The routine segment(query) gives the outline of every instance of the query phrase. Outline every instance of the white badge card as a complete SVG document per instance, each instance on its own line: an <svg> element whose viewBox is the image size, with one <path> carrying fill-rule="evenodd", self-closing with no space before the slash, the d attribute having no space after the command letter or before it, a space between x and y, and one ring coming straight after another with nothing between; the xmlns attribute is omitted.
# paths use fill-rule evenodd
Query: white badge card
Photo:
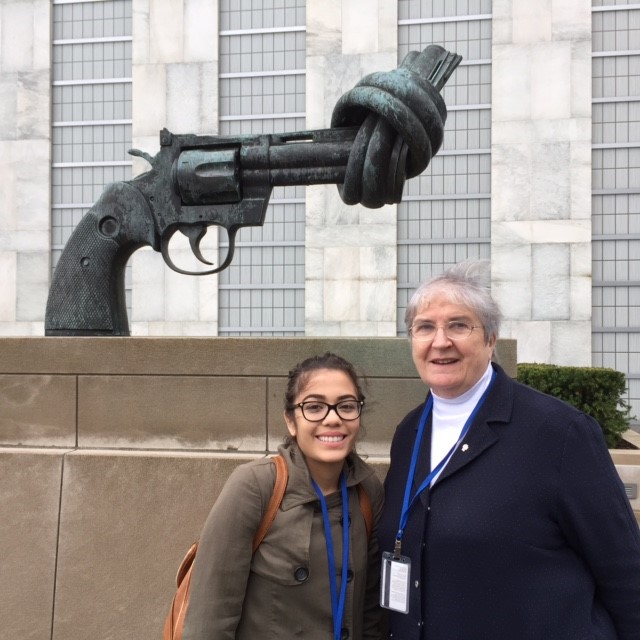
<svg viewBox="0 0 640 640"><path fill-rule="evenodd" d="M395 558L392 552L385 552L382 555L381 578L380 605L385 608L402 613L408 613L409 609L409 590L411 574L411 562L409 557L401 556Z"/></svg>

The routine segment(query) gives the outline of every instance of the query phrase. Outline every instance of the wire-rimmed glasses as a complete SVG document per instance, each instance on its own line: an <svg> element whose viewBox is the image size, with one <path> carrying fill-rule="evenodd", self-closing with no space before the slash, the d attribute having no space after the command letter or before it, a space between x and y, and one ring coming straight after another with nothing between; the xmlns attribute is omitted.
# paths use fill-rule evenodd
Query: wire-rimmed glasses
<svg viewBox="0 0 640 640"><path fill-rule="evenodd" d="M439 328L443 329L445 336L452 341L461 340L469 338L475 328L481 328L477 325L471 325L463 321L454 320L442 325L437 325L431 322L421 321L416 322L410 327L409 332L412 338L419 341L432 341L436 335Z"/></svg>

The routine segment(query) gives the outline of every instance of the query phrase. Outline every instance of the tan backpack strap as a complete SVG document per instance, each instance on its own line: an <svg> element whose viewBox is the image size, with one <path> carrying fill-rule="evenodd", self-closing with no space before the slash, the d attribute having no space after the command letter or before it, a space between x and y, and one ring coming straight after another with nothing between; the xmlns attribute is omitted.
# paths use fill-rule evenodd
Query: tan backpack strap
<svg viewBox="0 0 640 640"><path fill-rule="evenodd" d="M283 498L286 488L288 480L288 471L285 459L281 454L270 459L276 466L276 478L272 495L268 504L267 510L262 519L253 541L252 553L254 553L260 545L274 520Z"/></svg>
<svg viewBox="0 0 640 640"><path fill-rule="evenodd" d="M360 507L362 513L365 521L365 524L368 540L371 536L373 527L373 512L370 498L363 485L361 483L357 485L357 489Z"/></svg>
<svg viewBox="0 0 640 640"><path fill-rule="evenodd" d="M198 545L197 541L191 545L180 566L176 577L177 589L171 604L170 610L164 624L162 640L182 640L182 633L186 614L189 602L190 587L193 565Z"/></svg>
<svg viewBox="0 0 640 640"><path fill-rule="evenodd" d="M176 579L177 587L163 630L163 640L181 640L185 618L189 603L191 577L198 544L196 541L188 551L179 567ZM288 470L284 458L279 455L271 459L276 465L276 479L272 495L253 541L253 553L258 548L273 521L281 503L286 489L288 478Z"/></svg>

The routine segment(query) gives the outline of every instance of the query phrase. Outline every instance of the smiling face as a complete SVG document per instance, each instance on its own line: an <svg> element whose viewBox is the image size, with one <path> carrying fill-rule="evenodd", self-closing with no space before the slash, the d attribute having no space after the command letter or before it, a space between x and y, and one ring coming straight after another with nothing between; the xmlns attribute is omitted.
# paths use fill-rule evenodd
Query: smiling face
<svg viewBox="0 0 640 640"><path fill-rule="evenodd" d="M335 410L330 410L324 419L318 422L308 421L303 415L301 410L298 406L291 415L285 414L285 420L290 434L296 441L305 458L312 476L316 476L316 470L322 472L323 468L342 468L345 459L353 449L360 427L360 418L345 420L339 417ZM310 373L306 382L296 395L293 405L314 400L332 404L347 400L359 400L357 390L352 380L344 371L332 369L318 369Z"/></svg>
<svg viewBox="0 0 640 640"><path fill-rule="evenodd" d="M495 344L495 337L491 337L487 344L481 323L476 314L465 305L455 303L444 293L436 293L422 304L414 318L412 323L428 322L442 327L453 321L460 321L476 327L469 337L453 341L447 337L442 329L438 330L432 341L419 341L412 338L411 343L413 361L422 380L440 397L451 399L459 396L470 389L483 375L492 356Z"/></svg>

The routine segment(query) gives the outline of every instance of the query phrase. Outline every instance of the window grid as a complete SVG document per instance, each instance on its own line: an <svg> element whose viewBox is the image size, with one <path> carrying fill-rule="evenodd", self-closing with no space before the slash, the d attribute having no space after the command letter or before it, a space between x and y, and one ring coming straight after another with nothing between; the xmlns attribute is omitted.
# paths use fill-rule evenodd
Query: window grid
<svg viewBox="0 0 640 640"><path fill-rule="evenodd" d="M398 0L399 28L399 63L410 50L421 50L430 44L438 44L463 56L463 61L441 92L449 109L442 149L422 175L406 182L403 201L398 207L397 332L405 335L404 312L410 295L420 282L467 258L490 258L490 220L491 70L491 2L487 0L463 0L453 3L442 0ZM402 24L413 19L418 23Z"/></svg>
<svg viewBox="0 0 640 640"><path fill-rule="evenodd" d="M483 154L459 155L438 155L433 158L430 165L424 173L406 182L404 196L418 197L422 194L445 196L462 195L481 195L490 193L490 156L488 152ZM451 139L455 137L452 131Z"/></svg>
<svg viewBox="0 0 640 640"><path fill-rule="evenodd" d="M636 189L640 192L640 145L635 148L625 148L593 149L592 154L592 189L597 190L610 189Z"/></svg>
<svg viewBox="0 0 640 640"><path fill-rule="evenodd" d="M131 125L96 125L92 126L73 126L55 127L52 132L53 158L53 163L72 162L101 162L118 161L125 157L131 143Z"/></svg>
<svg viewBox="0 0 640 640"><path fill-rule="evenodd" d="M640 419L640 236L640 213L640 55L626 52L640 50L640 9L625 9L625 2L602 2L595 0L593 16L593 56L592 68L594 104L592 110L593 143L592 158L592 231L593 235L592 342L594 366L611 367L626 374L628 386L626 400L632 407L632 412Z"/></svg>
<svg viewBox="0 0 640 640"><path fill-rule="evenodd" d="M491 0L457 0L453 2L445 0L433 0L425 2L424 0L400 0L398 4L398 16L400 21L411 19L452 18L459 16L468 16L483 15L491 13L492 7Z"/></svg>
<svg viewBox="0 0 640 640"><path fill-rule="evenodd" d="M60 44L54 43L52 54L52 73L56 81L65 82L91 79L99 80L131 76L131 57L132 45L131 41L117 41L115 42L106 42L75 44L71 42Z"/></svg>
<svg viewBox="0 0 640 640"><path fill-rule="evenodd" d="M304 75L268 76L222 79L220 83L220 115L235 117L271 114L304 113L305 109L305 80Z"/></svg>
<svg viewBox="0 0 640 640"><path fill-rule="evenodd" d="M54 125L81 122L131 120L132 108L132 100L131 81L103 84L93 84L58 86L53 86L52 99L52 110Z"/></svg>
<svg viewBox="0 0 640 640"><path fill-rule="evenodd" d="M222 35L220 45L220 73L225 74L246 72L250 71L259 72L273 72L305 68L305 32L283 32L279 33L253 34L226 36Z"/></svg>
<svg viewBox="0 0 640 640"><path fill-rule="evenodd" d="M102 2L84 2L80 0L71 4L57 4L54 0L53 4L57 5L53 13L53 40L59 40L107 37L130 36L132 32L132 17L130 0L114 0Z"/></svg>
<svg viewBox="0 0 640 640"><path fill-rule="evenodd" d="M443 142L442 151L457 150L485 150L490 148L491 142L491 114L489 109L474 108L461 110L448 110L447 123L447 134Z"/></svg>
<svg viewBox="0 0 640 640"><path fill-rule="evenodd" d="M640 55L623 55L625 56L594 57L592 64L592 91L594 99L611 98L617 96L640 96Z"/></svg>
<svg viewBox="0 0 640 640"><path fill-rule="evenodd" d="M610 52L634 50L640 49L640 10L633 9L629 10L622 10L593 12L592 25L592 46L594 52Z"/></svg>
<svg viewBox="0 0 640 640"><path fill-rule="evenodd" d="M595 237L607 234L613 234L623 236L627 236L631 234L640 234L640 194L613 194L609 195L594 196L592 200L592 232Z"/></svg>
<svg viewBox="0 0 640 640"><path fill-rule="evenodd" d="M305 0L220 0L220 31L280 28L301 26L306 25Z"/></svg>
<svg viewBox="0 0 640 640"><path fill-rule="evenodd" d="M221 135L256 135L301 130L305 128L305 98L306 34L302 28L306 21L304 0L222 0L220 4L219 110ZM242 228L237 234L234 261L219 277L219 335L247 335L284 336L304 334L304 250L305 224L304 187L278 187L273 190L263 226ZM220 249L225 255L229 244L223 231L220 235ZM273 29L268 33L250 32L261 29Z"/></svg>
<svg viewBox="0 0 640 640"><path fill-rule="evenodd" d="M52 96L52 270L56 265L69 238L82 217L99 197L108 183L131 179L131 165L126 152L131 146L131 54L132 0L107 0L103 2L82 2L53 5ZM131 313L131 275L128 267L125 274L127 307ZM102 42L77 42L102 37ZM73 168L66 163L78 163Z"/></svg>
<svg viewBox="0 0 640 640"><path fill-rule="evenodd" d="M491 59L491 19L481 19L458 22L450 22L402 25L400 28L407 31L404 41L411 47L419 46L423 48L430 43L436 43L451 51L459 53L465 61L487 60Z"/></svg>
<svg viewBox="0 0 640 640"><path fill-rule="evenodd" d="M607 143L612 144L634 142L640 147L640 102L609 102L594 104L592 110L593 144L600 144Z"/></svg>

